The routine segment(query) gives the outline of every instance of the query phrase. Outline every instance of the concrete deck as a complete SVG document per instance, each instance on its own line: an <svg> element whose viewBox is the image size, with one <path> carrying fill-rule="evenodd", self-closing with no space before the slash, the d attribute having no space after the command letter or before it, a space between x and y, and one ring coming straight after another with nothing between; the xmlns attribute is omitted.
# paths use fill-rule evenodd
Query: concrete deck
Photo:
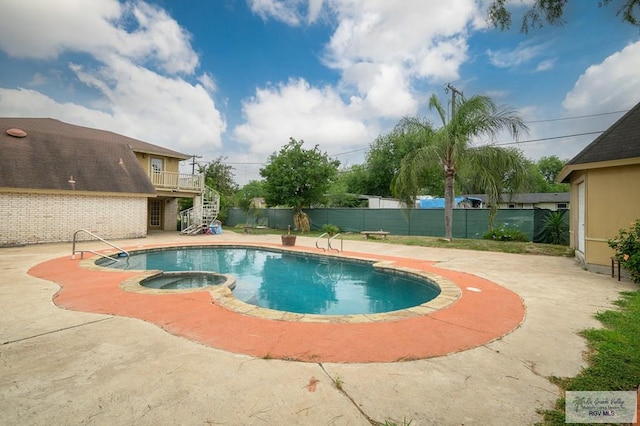
<svg viewBox="0 0 640 426"><path fill-rule="evenodd" d="M584 340L575 334L581 329L600 326L592 314L610 308L620 291L637 289L637 285L584 271L574 264L573 259L410 247L362 241L344 241L346 251L434 261L437 268L469 273L515 292L524 302L527 317L517 329L501 338L461 352L413 361L379 363L293 362L228 352L171 334L152 323L132 318L67 310L55 306L52 299L60 287L55 283L27 274L35 265L71 254L71 243L0 249L0 296L3 303L0 339L0 424L137 424L229 424L311 424L366 425L375 422L412 420L411 425L532 424L541 419L536 410L552 407L559 390L547 380L546 376L574 376L583 365ZM176 233L151 234L147 239L118 241L121 246L219 241L246 243L279 243L279 237L225 233L221 235L181 236ZM313 247L315 239L298 237L297 246ZM488 322L495 313L490 307L486 313ZM333 380L340 381L342 391L333 386ZM101 250L101 243L84 243Z"/></svg>

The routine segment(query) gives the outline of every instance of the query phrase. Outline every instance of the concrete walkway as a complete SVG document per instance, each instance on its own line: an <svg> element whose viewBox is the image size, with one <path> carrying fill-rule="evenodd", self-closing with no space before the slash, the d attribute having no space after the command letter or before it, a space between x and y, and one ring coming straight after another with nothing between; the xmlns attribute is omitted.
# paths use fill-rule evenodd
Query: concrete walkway
<svg viewBox="0 0 640 426"><path fill-rule="evenodd" d="M581 329L600 326L592 314L610 308L620 291L637 289L636 284L586 272L566 258L410 247L360 241L345 241L345 250L438 261L437 267L467 272L489 280L518 293L527 309L525 322L513 332L486 345L447 356L407 362L354 364L289 362L228 353L169 334L153 324L135 319L62 310L51 303L59 285L27 275L28 269L44 261L71 254L71 243L0 249L0 296L3 314L0 323L0 424L184 425L308 424L367 425L374 421L412 421L411 425L526 425L541 420L536 410L550 408L558 396L558 388L547 381L546 376L574 376L583 365L584 340L575 334ZM226 233L219 235L186 237L173 233L152 234L147 239L118 241L121 246L170 242L226 241L231 242L279 242L279 237ZM298 237L298 245L313 246L315 239ZM98 243L84 243L95 248L104 248ZM333 385L337 379L342 390Z"/></svg>

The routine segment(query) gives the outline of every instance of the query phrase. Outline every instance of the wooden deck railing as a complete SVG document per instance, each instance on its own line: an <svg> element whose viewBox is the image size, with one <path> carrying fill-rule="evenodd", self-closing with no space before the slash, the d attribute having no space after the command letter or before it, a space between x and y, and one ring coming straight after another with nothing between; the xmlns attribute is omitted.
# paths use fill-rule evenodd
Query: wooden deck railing
<svg viewBox="0 0 640 426"><path fill-rule="evenodd" d="M201 192L204 187L204 175L195 175L186 173L168 172L158 172L152 171L149 176L153 185L157 188L160 189L195 191Z"/></svg>

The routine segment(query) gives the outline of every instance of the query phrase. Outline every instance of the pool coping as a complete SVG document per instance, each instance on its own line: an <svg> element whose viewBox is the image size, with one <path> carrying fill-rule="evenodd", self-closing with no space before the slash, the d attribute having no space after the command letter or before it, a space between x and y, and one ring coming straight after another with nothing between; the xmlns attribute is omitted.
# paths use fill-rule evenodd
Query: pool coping
<svg viewBox="0 0 640 426"><path fill-rule="evenodd" d="M215 300L228 309L246 315L273 320L327 323L352 323L390 321L400 320L408 317L423 315L445 308L455 302L461 295L461 289L449 280L437 274L412 268L394 266L394 262L388 260L378 261L360 257L342 256L331 253L321 253L305 252L304 254L313 257L331 257L338 259L367 263L378 269L386 270L391 273L425 280L439 287L440 293L434 298L422 304L403 309L381 313L338 315L304 314L266 308L247 303L235 297L232 290L235 284L235 278L229 274L217 274L227 276L227 283L219 285L214 285L198 288L165 290L146 287L140 283L146 280L163 274L162 270L124 270L103 266L95 263L95 258L83 259L79 266L94 270L110 270L136 272L140 274L125 280L119 285L123 290L136 293L160 295L164 294L189 293L200 291L208 291ZM248 248L283 253L302 253L298 250L278 247L258 247L254 245L242 244L216 244L214 248ZM148 248L128 251L130 255L174 249L173 247L161 247L156 249ZM188 245L188 249L211 248L211 244L199 245ZM117 253L113 250L104 250L104 254ZM207 271L190 271L199 273Z"/></svg>
<svg viewBox="0 0 640 426"><path fill-rule="evenodd" d="M518 328L525 318L525 309L522 299L514 292L478 276L437 267L434 261L387 255L344 252L339 257L379 262L381 267L391 266L409 273L432 274L454 284L460 297L444 302L442 308L418 307L395 312L394 316L377 318L375 314L365 318L334 317L321 319L311 318L291 320L287 313L261 311L256 306L246 310L224 290L179 293L168 295L131 293L122 289L122 282L139 278L150 271L123 271L94 265L95 257L71 260L67 257L55 259L34 266L28 273L57 283L62 287L54 297L54 303L61 308L141 319L156 324L170 333L227 351L253 356L310 362L391 362L434 357L462 351L496 340ZM149 249L203 246L236 246L283 250L276 243L228 243L183 243L154 244L136 248ZM317 254L311 247L286 247L286 251Z"/></svg>

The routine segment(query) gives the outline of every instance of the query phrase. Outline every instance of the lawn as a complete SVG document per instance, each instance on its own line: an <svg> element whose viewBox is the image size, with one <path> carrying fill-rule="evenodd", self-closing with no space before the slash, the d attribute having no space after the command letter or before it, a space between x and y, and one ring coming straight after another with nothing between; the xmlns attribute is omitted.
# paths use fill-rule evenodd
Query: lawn
<svg viewBox="0 0 640 426"><path fill-rule="evenodd" d="M374 241L387 244L399 244L417 246L441 248L448 248L523 254L532 254L574 257L574 250L567 246L526 242L500 241L477 239L456 239L449 241L437 237L390 235L385 239L378 238ZM287 231L265 228L252 228L250 232L253 234L282 234ZM362 240L365 238L358 233L343 233L338 237L347 240ZM303 234L292 231L292 234L310 237L319 237L322 233L318 231L314 231ZM229 228L227 229L237 232L244 232L242 227Z"/></svg>
<svg viewBox="0 0 640 426"><path fill-rule="evenodd" d="M560 387L564 391L636 391L640 382L640 291L621 293L621 299L615 302L619 309L600 313L595 316L603 324L603 328L583 330L580 334L587 339L591 351L588 355L588 366L578 376L571 378L561 378L553 377L549 379ZM559 398L554 409L542 412L544 419L541 425L545 426L558 425L565 425L565 398Z"/></svg>

